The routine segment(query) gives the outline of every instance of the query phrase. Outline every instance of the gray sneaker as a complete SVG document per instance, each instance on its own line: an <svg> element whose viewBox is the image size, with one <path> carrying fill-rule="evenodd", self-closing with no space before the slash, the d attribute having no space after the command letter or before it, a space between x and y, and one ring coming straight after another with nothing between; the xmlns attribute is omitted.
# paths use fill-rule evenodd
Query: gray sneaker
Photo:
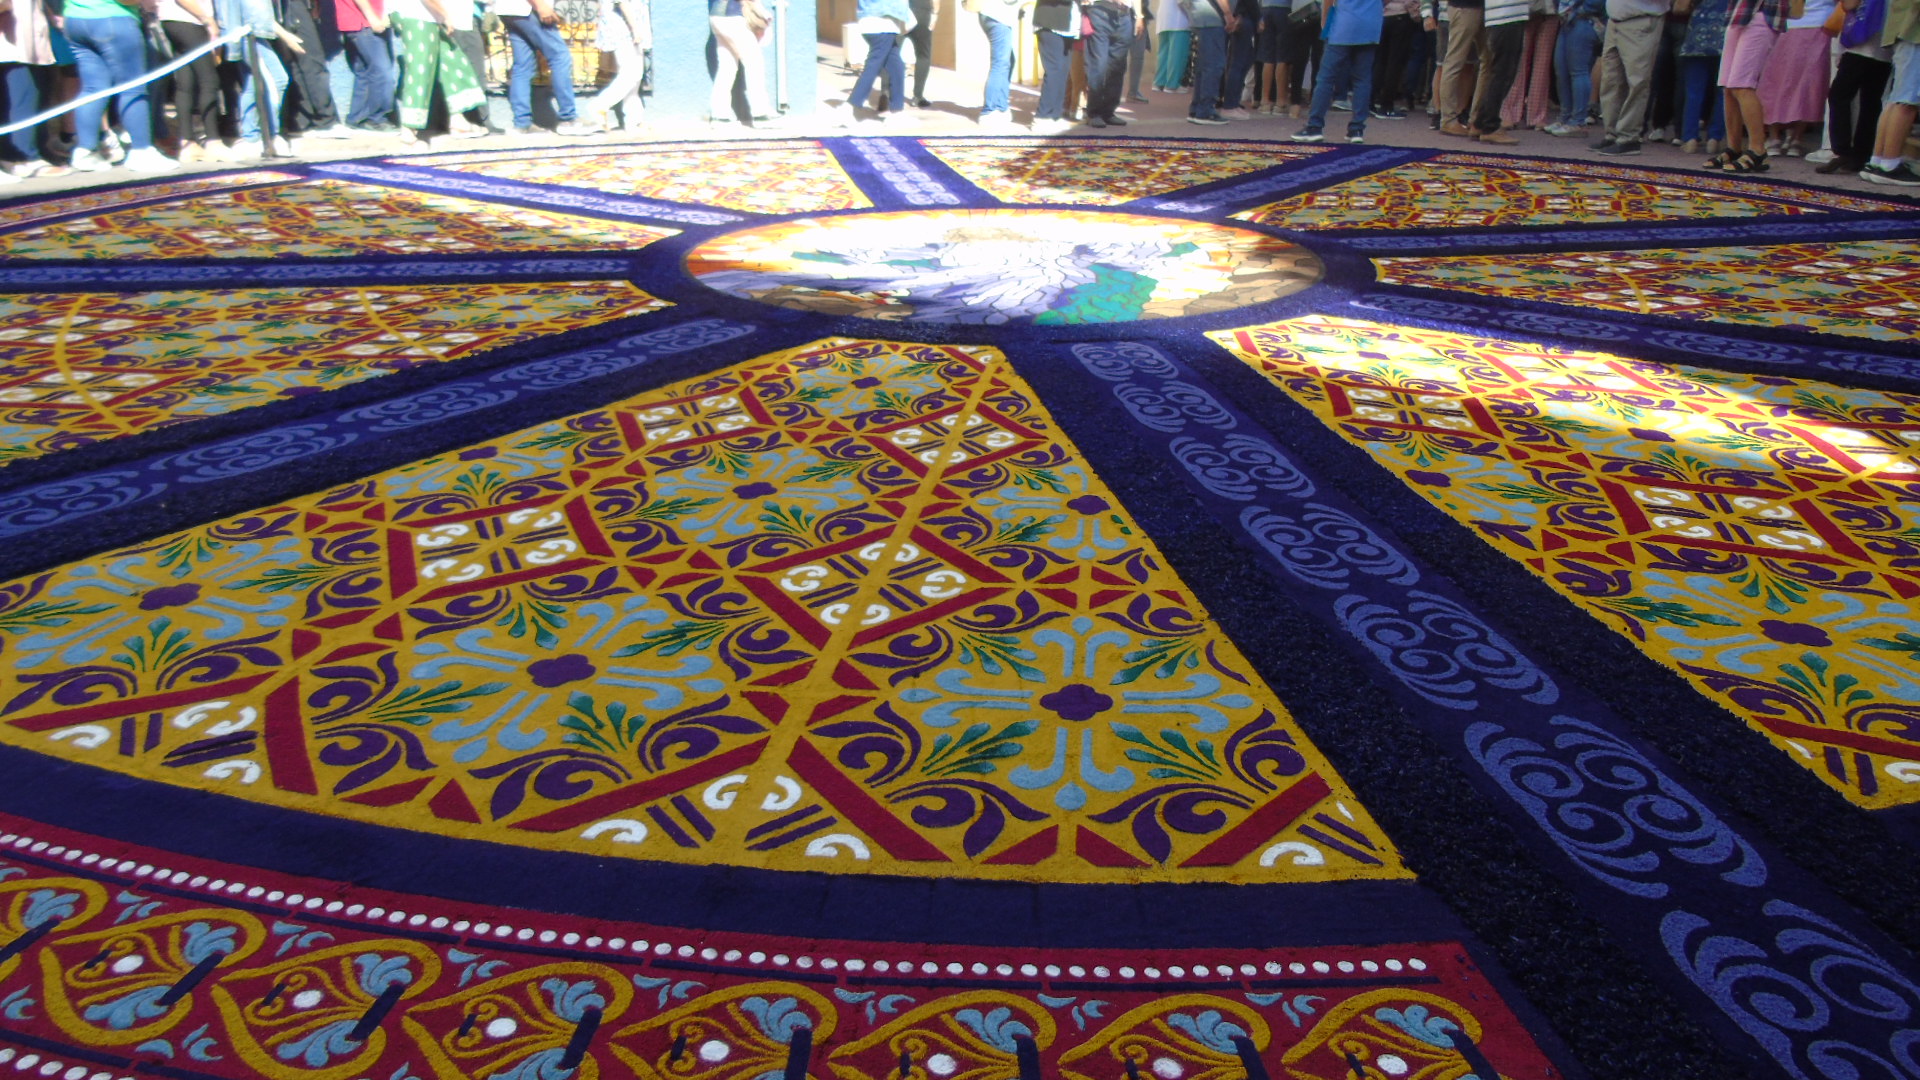
<svg viewBox="0 0 1920 1080"><path fill-rule="evenodd" d="M556 134L561 136L582 137L596 135L604 133L604 127L577 119L560 122L554 130Z"/></svg>

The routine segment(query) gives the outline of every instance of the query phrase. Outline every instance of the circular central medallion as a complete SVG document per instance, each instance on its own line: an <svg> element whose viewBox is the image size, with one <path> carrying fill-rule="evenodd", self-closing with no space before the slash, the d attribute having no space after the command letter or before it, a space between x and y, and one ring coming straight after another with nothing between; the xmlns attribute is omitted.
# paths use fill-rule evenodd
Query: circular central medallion
<svg viewBox="0 0 1920 1080"><path fill-rule="evenodd" d="M730 234L700 245L688 255L688 270L705 285L736 296L818 313L920 323L1074 325L1203 315L1261 304L1300 291L1322 278L1323 266L1313 253L1283 240L1250 230L1184 220L1095 211L1010 209L883 213L798 219Z"/></svg>

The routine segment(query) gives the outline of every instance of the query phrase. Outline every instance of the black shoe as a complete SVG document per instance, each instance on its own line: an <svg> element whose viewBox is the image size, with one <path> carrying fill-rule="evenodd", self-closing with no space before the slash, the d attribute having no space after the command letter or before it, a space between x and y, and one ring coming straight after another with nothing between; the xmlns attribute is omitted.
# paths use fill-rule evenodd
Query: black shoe
<svg viewBox="0 0 1920 1080"><path fill-rule="evenodd" d="M1858 173L1865 164L1857 160L1839 156L1833 158L1815 169L1817 173L1825 175Z"/></svg>
<svg viewBox="0 0 1920 1080"><path fill-rule="evenodd" d="M1085 122L1088 126L1095 128L1104 128L1108 126L1108 122L1105 118L1097 116L1089 116Z"/></svg>
<svg viewBox="0 0 1920 1080"><path fill-rule="evenodd" d="M1105 126L1114 127L1122 127L1127 126L1127 121L1115 115L1110 114L1099 119L1104 121Z"/></svg>
<svg viewBox="0 0 1920 1080"><path fill-rule="evenodd" d="M919 109L929 109L933 107L931 102L923 97L918 97L911 102L912 106Z"/></svg>
<svg viewBox="0 0 1920 1080"><path fill-rule="evenodd" d="M1589 145L1589 149L1596 151L1603 151L1615 144L1617 140L1610 133L1604 136L1599 140Z"/></svg>
<svg viewBox="0 0 1920 1080"><path fill-rule="evenodd" d="M1920 187L1920 173L1916 173L1906 162L1902 162L1892 169L1884 169L1870 163L1858 172L1858 177L1874 184L1907 187Z"/></svg>
<svg viewBox="0 0 1920 1080"><path fill-rule="evenodd" d="M1642 143L1638 140L1629 140L1627 141L1615 141L1609 142L1597 148L1598 153L1610 156L1634 156L1642 153Z"/></svg>

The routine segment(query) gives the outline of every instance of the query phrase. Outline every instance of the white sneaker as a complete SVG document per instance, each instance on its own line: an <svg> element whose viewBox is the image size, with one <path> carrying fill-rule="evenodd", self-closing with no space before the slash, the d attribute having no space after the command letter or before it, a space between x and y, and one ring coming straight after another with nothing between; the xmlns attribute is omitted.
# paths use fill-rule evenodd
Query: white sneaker
<svg viewBox="0 0 1920 1080"><path fill-rule="evenodd" d="M9 170L4 169L0 169L0 185L20 183L22 179Z"/></svg>
<svg viewBox="0 0 1920 1080"><path fill-rule="evenodd" d="M1251 113L1242 108L1233 108L1231 109L1220 109L1217 114L1220 118L1231 120L1249 120L1253 118Z"/></svg>
<svg viewBox="0 0 1920 1080"><path fill-rule="evenodd" d="M585 137L604 133L604 127L581 119L559 122L554 130L557 135L571 137Z"/></svg>
<svg viewBox="0 0 1920 1080"><path fill-rule="evenodd" d="M179 168L178 162L164 154L157 147L149 146L130 150L124 162L125 167L132 171L142 173L163 173L175 171Z"/></svg>
<svg viewBox="0 0 1920 1080"><path fill-rule="evenodd" d="M74 151L70 164L73 171L90 173L106 171L112 167L112 162L97 150L90 150L82 148Z"/></svg>
<svg viewBox="0 0 1920 1080"><path fill-rule="evenodd" d="M1055 119L1036 119L1032 121L1030 131L1036 135L1057 135L1071 131L1075 126L1074 121L1062 118Z"/></svg>
<svg viewBox="0 0 1920 1080"><path fill-rule="evenodd" d="M983 128L996 129L1012 127L1012 119L1010 111L1004 110L998 110L993 112L982 112L978 118L978 125Z"/></svg>

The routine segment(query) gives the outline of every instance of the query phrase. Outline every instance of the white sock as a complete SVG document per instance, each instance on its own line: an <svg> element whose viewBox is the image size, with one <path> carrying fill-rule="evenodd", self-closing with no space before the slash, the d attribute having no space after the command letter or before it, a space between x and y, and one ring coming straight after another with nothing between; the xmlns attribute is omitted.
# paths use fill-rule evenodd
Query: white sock
<svg viewBox="0 0 1920 1080"><path fill-rule="evenodd" d="M1903 158L1899 156L1884 156L1876 155L1871 158L1871 165L1882 170L1890 171L1899 167L1903 162Z"/></svg>

